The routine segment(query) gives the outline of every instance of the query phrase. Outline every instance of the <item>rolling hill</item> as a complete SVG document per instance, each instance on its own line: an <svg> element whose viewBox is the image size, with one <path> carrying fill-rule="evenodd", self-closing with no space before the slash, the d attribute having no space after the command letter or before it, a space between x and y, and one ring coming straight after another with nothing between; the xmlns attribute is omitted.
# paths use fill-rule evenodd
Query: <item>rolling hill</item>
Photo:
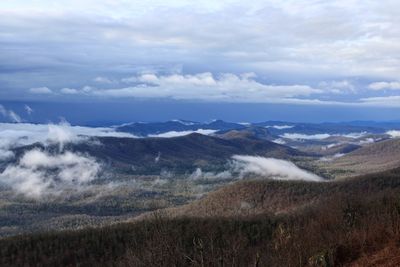
<svg viewBox="0 0 400 267"><path fill-rule="evenodd" d="M284 181L270 180L266 180L261 177L254 177L247 181L241 181L224 187L214 192L209 193L206 197L188 204L175 208L165 209L164 214L170 217L194 217L194 218L230 217L253 216L265 214L282 214L294 212L298 212L331 198L336 195L348 196L361 194L375 194L387 190L396 190L400 192L399 168L380 175L371 174L366 176L351 178L343 180L326 182ZM137 219L148 218L152 213L140 215Z"/></svg>
<svg viewBox="0 0 400 267"><path fill-rule="evenodd" d="M369 266L370 261L380 266L378 262L396 265L398 261L400 230L399 194L400 190L400 169L341 181L321 183L254 181L246 181L218 191L209 197L199 201L204 207L200 209L198 205L194 205L191 214L178 214L173 219L164 212L159 212L144 220L98 228L90 228L77 231L66 231L19 236L0 239L0 265L5 266L74 266L79 265L90 266L216 266L220 264L232 266L361 266ZM242 205L245 211L237 213L233 212L237 204L246 201L250 205ZM250 212L251 208L261 212ZM296 208L288 210L291 205Z"/></svg>
<svg viewBox="0 0 400 267"><path fill-rule="evenodd" d="M319 166L327 172L332 173L337 177L343 178L344 177L349 177L357 175L378 172L388 170L400 167L400 138L396 138L374 143L355 150L341 157L328 162L320 162Z"/></svg>
<svg viewBox="0 0 400 267"><path fill-rule="evenodd" d="M267 140L271 141L278 138L278 136L274 135L272 135L270 131L267 128L254 126L250 126L242 129L237 129L224 131L220 131L215 135L217 136L224 139L228 139L249 138Z"/></svg>
<svg viewBox="0 0 400 267"><path fill-rule="evenodd" d="M193 172L197 168L202 168L205 170L218 170L222 168L233 155L240 154L255 155L285 159L297 156L305 156L307 154L286 146L277 144L269 141L253 138L243 138L225 139L193 133L185 136L170 138L122 138L106 137L92 138L90 142L66 144L64 149L76 152L86 153L121 171L125 172L141 174L160 174L160 170L168 170L177 173ZM25 151L34 147L44 147L38 143L34 145L17 149L16 154L20 155ZM57 150L57 146L49 149Z"/></svg>

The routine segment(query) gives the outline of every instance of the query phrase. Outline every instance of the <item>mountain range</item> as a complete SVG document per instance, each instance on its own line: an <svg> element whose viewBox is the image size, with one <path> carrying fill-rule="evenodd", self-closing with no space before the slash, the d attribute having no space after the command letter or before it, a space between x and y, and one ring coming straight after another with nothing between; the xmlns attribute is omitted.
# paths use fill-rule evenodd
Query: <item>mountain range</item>
<svg viewBox="0 0 400 267"><path fill-rule="evenodd" d="M182 120L171 120L173 121L159 122L140 122L128 123L114 127L118 131L131 133L138 136L143 136L154 135L167 132L195 131L201 129L207 129L219 131L235 130L242 129L252 126L266 128L274 135L279 135L285 133L319 134L323 133L328 134L345 134L365 132L376 134L381 134L386 132L387 130L400 129L400 122L362 122L358 121L352 122L324 123L298 123L279 121L270 121L254 123L237 123L227 122L220 120L215 120L211 122L197 122Z"/></svg>
<svg viewBox="0 0 400 267"><path fill-rule="evenodd" d="M208 171L214 171L221 170L223 167L232 156L242 154L283 159L287 159L298 156L307 156L308 154L287 146L279 144L263 139L258 138L251 133L239 136L228 138L221 138L217 136L210 136L194 133L188 135L169 138L127 138L105 137L93 137L89 140L84 142L65 144L64 150L82 153L86 153L109 166L122 172L134 174L160 174L160 171L165 170L171 171L177 174L192 172L198 168ZM58 149L58 145L47 147L39 143L15 149L16 159L22 156L26 151L36 148L57 153Z"/></svg>
<svg viewBox="0 0 400 267"><path fill-rule="evenodd" d="M15 260L27 266L40 263L44 266L113 264L119 266L151 266L156 258L160 260L159 265L188 265L200 266L203 258L205 265L217 265L220 260L232 265L258 261L261 266L297 266L299 261L310 266L345 266L370 260L377 255L385 255L386 250L395 255L400 247L389 240L400 240L398 205L399 201L400 139L396 137L399 129L395 123L334 123L312 124L283 122L245 123L231 123L218 120L208 123L175 120L156 123L131 123L100 130L89 129L81 130L79 135L73 135L73 125L51 126L56 139L41 139L33 135L39 141L25 144L19 140L8 149L13 156L1 161L1 173L21 174L18 178L21 184L27 176L31 190L38 184L45 187L44 195L34 199L15 191L21 185L2 183L0 189L0 265L8 265ZM67 180L66 186L57 187L61 179L94 167L100 169L94 180L74 186L74 181ZM76 159L89 163L81 168Z"/></svg>

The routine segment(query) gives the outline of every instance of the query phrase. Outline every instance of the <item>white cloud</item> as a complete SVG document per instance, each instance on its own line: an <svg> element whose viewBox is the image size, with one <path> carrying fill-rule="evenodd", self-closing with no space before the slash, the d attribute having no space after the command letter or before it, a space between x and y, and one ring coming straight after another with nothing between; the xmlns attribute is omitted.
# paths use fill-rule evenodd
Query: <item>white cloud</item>
<svg viewBox="0 0 400 267"><path fill-rule="evenodd" d="M157 98L188 99L195 99L212 101L257 102L266 102L298 96L307 96L323 92L306 85L269 85L261 83L255 80L253 75L246 74L238 75L230 73L221 74L218 78L208 72L190 75L175 74L169 75L143 74L129 79L139 84L134 86L116 89L99 89L91 91L90 93L97 96L118 97Z"/></svg>
<svg viewBox="0 0 400 267"><path fill-rule="evenodd" d="M275 143L283 145L286 144L286 141L280 138L273 140L274 144Z"/></svg>
<svg viewBox="0 0 400 267"><path fill-rule="evenodd" d="M169 138L183 136L188 135L193 133L197 133L205 135L209 135L214 133L218 131L217 130L205 129L197 129L199 130L195 130L191 131L192 130L185 131L171 131L163 133L157 134L152 134L147 136L150 137Z"/></svg>
<svg viewBox="0 0 400 267"><path fill-rule="evenodd" d="M72 126L65 122L63 122L57 125L53 124L48 125L23 123L0 123L0 160L7 160L14 157L13 148L33 144L39 142L46 146L52 144L59 145L59 151L53 154L36 149L28 151L19 159L18 163L8 165L0 175L0 183L4 184L12 188L16 192L30 198L38 199L60 195L69 190L74 192L84 190L90 182L94 180L100 170L100 164L92 158L88 156L67 151L64 151L64 145L68 143L86 141L86 137L94 136L135 137L131 134L115 132L114 128L95 128L76 126Z"/></svg>
<svg viewBox="0 0 400 267"><path fill-rule="evenodd" d="M194 180L217 180L221 180L232 179L233 177L231 171L229 170L224 171L219 173L209 172L203 172L201 168L197 168L189 177L189 179Z"/></svg>
<svg viewBox="0 0 400 267"><path fill-rule="evenodd" d="M341 136L355 139L360 138L366 135L368 135L368 132L364 132L366 131L362 132L357 132L345 134L341 134L338 136Z"/></svg>
<svg viewBox="0 0 400 267"><path fill-rule="evenodd" d="M63 88L59 91L63 94L68 94L72 95L77 94L80 92L76 89L70 88Z"/></svg>
<svg viewBox="0 0 400 267"><path fill-rule="evenodd" d="M367 138L362 140L361 140L357 143L360 145L364 145L373 143L377 141L381 140L381 138L373 139L375 138Z"/></svg>
<svg viewBox="0 0 400 267"><path fill-rule="evenodd" d="M267 126L264 128L274 128L279 130L286 129L290 129L294 127L295 126L287 125L276 125L272 126Z"/></svg>
<svg viewBox="0 0 400 267"><path fill-rule="evenodd" d="M90 86L85 86L82 88L82 92L85 93L89 93L95 90L95 88Z"/></svg>
<svg viewBox="0 0 400 267"><path fill-rule="evenodd" d="M400 107L400 96L383 96L381 97L372 97L364 98L360 99L360 105L366 106L385 107Z"/></svg>
<svg viewBox="0 0 400 267"><path fill-rule="evenodd" d="M54 144L58 144L61 152L65 144L71 142L78 142L86 140L85 137L95 136L104 137L108 136L115 137L125 137L134 138L135 136L127 133L117 132L112 128L100 127L102 128L95 128L76 126L71 126L65 122L57 125L53 124L46 125L42 124L16 123L0 123L0 150L3 157L2 158L10 157L12 155L10 150L15 147L24 146L40 142L45 145Z"/></svg>
<svg viewBox="0 0 400 267"><path fill-rule="evenodd" d="M28 105L25 105L24 108L27 114L30 115L35 111Z"/></svg>
<svg viewBox="0 0 400 267"><path fill-rule="evenodd" d="M392 130L385 132L393 138L399 138L400 136L400 131L398 130Z"/></svg>
<svg viewBox="0 0 400 267"><path fill-rule="evenodd" d="M328 81L330 82L324 81L319 83L319 87L323 89L328 92L336 94L340 94L349 93L347 92L355 93L356 89L352 82L347 80L343 80L339 81Z"/></svg>
<svg viewBox="0 0 400 267"><path fill-rule="evenodd" d="M87 95L91 94L95 92L96 88L87 85L87 86L82 87L81 89L69 88L64 88L60 89L59 93L66 95L79 95L79 94L83 95Z"/></svg>
<svg viewBox="0 0 400 267"><path fill-rule="evenodd" d="M18 114L11 110L9 110L8 115L10 119L14 122L20 123L21 121L22 123L22 120L20 116Z"/></svg>
<svg viewBox="0 0 400 267"><path fill-rule="evenodd" d="M25 153L16 165L8 165L5 170L0 175L0 182L10 187L16 192L24 195L30 198L38 199L49 196L58 195L68 189L76 191L82 190L87 185L97 177L101 167L93 158L86 156L70 152L54 155L35 149Z"/></svg>
<svg viewBox="0 0 400 267"><path fill-rule="evenodd" d="M315 134L307 135L309 134L291 133L286 133L280 136L287 139L298 140L322 140L330 137L333 136L345 137L355 139L360 138L368 134L367 132L356 132L358 133L339 134L341 133L333 134L329 134L325 133L321 134Z"/></svg>
<svg viewBox="0 0 400 267"><path fill-rule="evenodd" d="M0 105L0 114L3 116L7 116L8 112L4 106L2 105Z"/></svg>
<svg viewBox="0 0 400 267"><path fill-rule="evenodd" d="M79 137L74 133L71 127L68 123L64 122L58 125L50 124L48 126L48 133L46 141L50 143L59 144L59 150L62 151L64 146L64 144L78 141Z"/></svg>
<svg viewBox="0 0 400 267"><path fill-rule="evenodd" d="M106 77L99 76L94 79L92 80L97 83L108 84L112 84L113 82L113 81Z"/></svg>
<svg viewBox="0 0 400 267"><path fill-rule="evenodd" d="M296 133L286 133L280 136L287 139L300 140L320 140L328 138L332 135L328 134L317 134L311 135Z"/></svg>
<svg viewBox="0 0 400 267"><path fill-rule="evenodd" d="M248 174L255 174L265 176L272 179L283 180L295 180L318 181L322 181L322 178L314 174L299 168L294 164L288 161L271 158L263 158L265 157L250 156L236 155L232 157L233 159L233 169L235 172L239 172L243 175Z"/></svg>
<svg viewBox="0 0 400 267"><path fill-rule="evenodd" d="M16 124L4 123L0 123L0 139L5 140L10 139L14 137L14 141L20 140L19 144L24 145L31 144L37 142L41 142L43 143L48 141L55 142L62 142L75 141L79 136L120 137L126 137L135 138L135 136L129 133L117 132L113 128L103 127L94 127L72 126L65 122L58 124L40 124L20 123Z"/></svg>
<svg viewBox="0 0 400 267"><path fill-rule="evenodd" d="M11 151L4 149L0 148L0 161L2 161L10 159L14 157L14 153Z"/></svg>
<svg viewBox="0 0 400 267"><path fill-rule="evenodd" d="M52 94L53 92L52 90L47 87L38 87L36 88L30 88L29 91L30 93L37 94Z"/></svg>
<svg viewBox="0 0 400 267"><path fill-rule="evenodd" d="M193 125L198 124L197 122L187 121L185 121L177 119L174 119L170 121L177 122L184 125L189 126Z"/></svg>
<svg viewBox="0 0 400 267"><path fill-rule="evenodd" d="M23 121L22 120L20 116L15 112L12 110L7 110L4 106L0 104L0 115L1 115L6 118L13 122L19 123Z"/></svg>
<svg viewBox="0 0 400 267"><path fill-rule="evenodd" d="M332 104L336 102L352 102L348 105L355 105L359 102L352 96L337 96L343 92L356 94L358 99L366 97L364 80L390 81L397 80L400 69L399 48L400 33L398 16L394 11L400 9L400 2L390 0L383 5L373 0L301 1L266 1L256 0L244 3L238 0L216 1L145 1L95 1L61 0L56 3L43 0L32 3L19 0L0 2L0 27L4 41L0 45L0 50L9 52L0 54L0 59L4 67L11 70L23 70L0 75L0 79L13 88L2 90L2 96L19 93L13 89L45 84L52 88L61 88L71 86L82 86L95 77L96 85L105 85L108 90L92 89L84 94L117 97L163 97L181 99L269 102L295 104ZM171 69L192 72L198 70L216 73L230 73L255 72L262 78L257 82L264 86L238 81L245 89L229 85L227 91L210 90L222 87L219 78L198 77L200 74L183 75L187 90L173 87L179 85L179 79L171 80ZM128 73L142 73L150 70L159 71L165 78L150 73L123 79L123 83L132 83L124 88L117 87L109 89L109 81L117 83ZM384 82L370 87L398 89L398 82ZM320 99L310 98L310 89L320 88L324 95ZM386 94L378 89L375 93L382 97ZM245 77L241 80L255 81L253 77ZM37 76L37 69L44 72ZM139 82L149 86L138 86ZM294 96L300 98L287 101ZM375 105L385 106L384 102ZM18 44L19 50L13 48Z"/></svg>
<svg viewBox="0 0 400 267"><path fill-rule="evenodd" d="M369 89L378 91L381 90L400 90L400 82L374 82L376 83L371 83L368 87Z"/></svg>

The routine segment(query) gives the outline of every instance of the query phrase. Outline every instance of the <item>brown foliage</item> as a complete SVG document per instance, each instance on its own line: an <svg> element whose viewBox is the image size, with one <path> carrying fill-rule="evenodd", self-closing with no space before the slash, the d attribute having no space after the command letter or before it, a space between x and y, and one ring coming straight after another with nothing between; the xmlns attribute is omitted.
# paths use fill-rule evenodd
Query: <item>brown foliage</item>
<svg viewBox="0 0 400 267"><path fill-rule="evenodd" d="M7 266L236 266L341 266L348 265L361 266L370 259L376 262L395 263L400 245L400 204L399 175L395 171L379 176L369 176L338 185L340 190L324 185L320 194L327 193L320 200L293 212L277 214L263 214L248 216L220 217L216 216L199 218L191 217L168 218L162 213L157 213L148 220L96 229L90 229L74 232L63 232L14 237L0 240L0 266ZM305 191L315 192L298 182L296 186L284 185L289 192ZM305 189L292 189L300 186ZM323 192L329 189L333 192Z"/></svg>

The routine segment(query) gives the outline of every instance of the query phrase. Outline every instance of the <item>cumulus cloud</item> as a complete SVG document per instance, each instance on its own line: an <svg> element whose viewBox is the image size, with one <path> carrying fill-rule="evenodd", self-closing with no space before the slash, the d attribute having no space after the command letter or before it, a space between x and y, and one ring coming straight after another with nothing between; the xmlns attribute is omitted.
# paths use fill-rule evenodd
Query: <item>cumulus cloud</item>
<svg viewBox="0 0 400 267"><path fill-rule="evenodd" d="M52 90L47 87L37 87L35 88L30 88L29 91L30 93L37 94L52 94L53 92Z"/></svg>
<svg viewBox="0 0 400 267"><path fill-rule="evenodd" d="M76 191L82 190L87 185L96 178L101 168L100 164L96 162L93 158L75 153L69 152L53 155L40 150L35 149L25 153L16 165L8 165L0 175L0 182L10 187L16 192L30 198L39 199L43 197L59 195L66 190L70 189Z"/></svg>
<svg viewBox="0 0 400 267"><path fill-rule="evenodd" d="M60 93L70 95L78 94L80 92L76 89L70 88L62 88L60 91Z"/></svg>
<svg viewBox="0 0 400 267"><path fill-rule="evenodd" d="M151 134L147 136L150 137L169 138L183 136L188 135L193 133L197 133L205 135L210 135L216 132L217 132L217 130L205 129L197 129L199 130L195 130L191 131L192 130L184 131L171 131L163 133L157 134Z"/></svg>
<svg viewBox="0 0 400 267"><path fill-rule="evenodd" d="M250 174L255 174L264 176L270 178L280 180L295 180L318 181L322 181L322 178L314 174L299 168L294 164L288 161L271 158L267 158L255 156L233 155L233 170L240 173L241 175Z"/></svg>
<svg viewBox="0 0 400 267"><path fill-rule="evenodd" d="M377 82L369 84L368 88L372 90L378 90L376 91L383 90L400 90L400 82Z"/></svg>
<svg viewBox="0 0 400 267"><path fill-rule="evenodd" d="M201 73L188 75L178 74L165 75L149 74L143 74L123 80L126 82L130 81L136 84L129 87L109 89L96 89L89 92L79 91L83 94L89 94L97 96L118 97L157 98L186 99L193 99L213 101L253 102L259 102L280 101L280 99L290 98L300 96L307 96L323 92L306 85L269 85L256 81L254 75L246 74L237 75L230 73L225 73L215 77L211 72Z"/></svg>
<svg viewBox="0 0 400 267"><path fill-rule="evenodd" d="M59 93L66 95L88 95L92 94L97 90L95 87L89 86L85 86L80 89L70 88L64 88L60 89Z"/></svg>

